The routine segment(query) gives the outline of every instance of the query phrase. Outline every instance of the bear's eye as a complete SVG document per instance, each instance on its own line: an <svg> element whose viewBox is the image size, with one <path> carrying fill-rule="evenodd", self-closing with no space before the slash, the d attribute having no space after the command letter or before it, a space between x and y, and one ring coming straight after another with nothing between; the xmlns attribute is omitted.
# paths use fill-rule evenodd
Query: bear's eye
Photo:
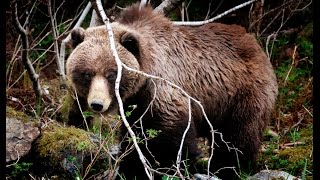
<svg viewBox="0 0 320 180"><path fill-rule="evenodd" d="M117 76L117 72L113 71L114 72L110 72L110 73L106 75L106 78L110 81L115 81L115 80Z"/></svg>
<svg viewBox="0 0 320 180"><path fill-rule="evenodd" d="M84 78L87 80L91 80L92 74L87 72L83 74Z"/></svg>

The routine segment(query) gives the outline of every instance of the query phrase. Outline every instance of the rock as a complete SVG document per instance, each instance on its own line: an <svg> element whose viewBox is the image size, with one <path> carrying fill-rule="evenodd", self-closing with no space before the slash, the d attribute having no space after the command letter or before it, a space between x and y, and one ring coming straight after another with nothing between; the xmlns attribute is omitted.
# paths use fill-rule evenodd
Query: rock
<svg viewBox="0 0 320 180"><path fill-rule="evenodd" d="M302 180L298 178L293 176L286 172L277 170L262 170L254 175L246 178L246 180ZM194 179L197 180L220 180L220 179L216 177L212 177L208 178L208 176L204 174L200 174L196 173L198 174L194 174Z"/></svg>
<svg viewBox="0 0 320 180"><path fill-rule="evenodd" d="M38 127L37 127L32 123L31 122L25 123L21 121L16 118L12 118L8 117L6 119L6 162L8 162L16 160L27 154L30 151L32 142L40 135L40 131Z"/></svg>
<svg viewBox="0 0 320 180"><path fill-rule="evenodd" d="M204 174L201 174L198 173L194 174L194 179L197 180L222 180L216 177L209 177L208 179L208 176Z"/></svg>
<svg viewBox="0 0 320 180"><path fill-rule="evenodd" d="M247 178L247 180L279 180L301 180L298 178L293 176L286 172L277 170L263 170L258 173L252 176Z"/></svg>

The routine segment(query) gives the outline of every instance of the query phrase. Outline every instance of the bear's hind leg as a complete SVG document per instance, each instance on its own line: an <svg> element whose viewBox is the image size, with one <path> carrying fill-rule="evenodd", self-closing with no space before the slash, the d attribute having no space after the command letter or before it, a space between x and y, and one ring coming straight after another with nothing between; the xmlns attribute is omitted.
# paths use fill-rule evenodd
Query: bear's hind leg
<svg viewBox="0 0 320 180"><path fill-rule="evenodd" d="M233 124L233 128L227 129L218 129L222 134L223 142L220 136L215 135L215 142L214 151L214 155L211 164L211 173L215 173L219 178L226 179L238 179L238 175L248 174L255 172L256 168L256 161L260 146L260 136L258 131L253 130L249 130L249 132L245 130L240 130L237 128L244 129L239 127L235 128ZM228 143L229 149L225 143L226 142L231 142ZM228 131L228 133L225 132Z"/></svg>

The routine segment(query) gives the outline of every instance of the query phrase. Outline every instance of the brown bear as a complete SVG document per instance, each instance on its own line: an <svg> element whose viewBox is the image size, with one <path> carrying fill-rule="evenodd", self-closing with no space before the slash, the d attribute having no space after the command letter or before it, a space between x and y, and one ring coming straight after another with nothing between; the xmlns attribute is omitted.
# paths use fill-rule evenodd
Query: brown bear
<svg viewBox="0 0 320 180"><path fill-rule="evenodd" d="M233 167L240 168L244 172L254 171L258 152L261 144L262 134L270 117L277 94L277 82L271 63L253 36L246 33L245 29L236 25L227 25L216 23L212 23L197 27L177 26L161 14L154 12L150 6L141 8L136 4L125 9L119 19L112 25L117 51L122 62L132 68L168 80L185 90L188 94L201 102L207 115L215 130L222 133L224 141L229 142L228 146L238 148L237 152L228 149L226 144L221 139L219 134L214 137L214 151L210 172L214 173L218 170L217 176L224 179L232 179L235 174L233 169L220 169L224 167ZM162 130L156 137L148 141L148 150L145 144L139 145L153 168L168 168L162 171L168 174L173 173L167 169L172 168L175 163L182 136L187 126L189 117L188 98L178 89L161 80L148 78L138 73L123 69L120 85L120 93L125 108L136 103L137 107L127 119L137 134L141 135L140 123L133 125L141 118L144 131L150 129ZM66 62L67 74L76 90L84 108L88 107L97 112L109 113L118 109L118 103L115 96L115 81L117 73L117 65L110 48L107 30L104 26L85 29L80 28L72 31L72 43L75 48ZM196 143L198 137L205 137L212 141L210 129L198 104L192 102L191 125L185 139L182 158L187 161L188 165L193 166L199 157L200 151ZM130 152L120 164L119 173L123 175L128 179L146 179L145 172L136 152ZM127 146L126 142L121 143L123 148ZM123 127L123 133L128 132Z"/></svg>

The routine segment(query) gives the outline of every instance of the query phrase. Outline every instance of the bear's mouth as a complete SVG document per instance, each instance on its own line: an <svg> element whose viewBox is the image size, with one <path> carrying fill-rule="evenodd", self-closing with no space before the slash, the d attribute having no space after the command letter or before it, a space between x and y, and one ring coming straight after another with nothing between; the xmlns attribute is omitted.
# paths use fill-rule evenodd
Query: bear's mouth
<svg viewBox="0 0 320 180"><path fill-rule="evenodd" d="M112 101L107 98L105 99L92 98L88 98L88 105L92 111L99 113L103 113L107 111L109 108L111 102Z"/></svg>

